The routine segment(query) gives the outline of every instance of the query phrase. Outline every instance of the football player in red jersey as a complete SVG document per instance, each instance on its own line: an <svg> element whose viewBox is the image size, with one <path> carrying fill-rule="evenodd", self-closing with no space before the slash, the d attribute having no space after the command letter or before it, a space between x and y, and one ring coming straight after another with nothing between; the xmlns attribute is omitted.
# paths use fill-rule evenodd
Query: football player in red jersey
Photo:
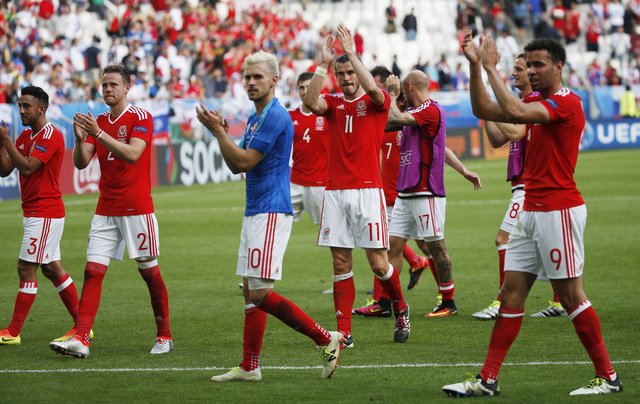
<svg viewBox="0 0 640 404"><path fill-rule="evenodd" d="M450 396L491 396L499 394L498 374L505 357L521 328L526 298L538 275L548 277L595 368L595 378L584 387L572 391L569 395L587 395L615 393L622 390L620 379L612 366L601 332L599 319L583 289L582 277L584 266L584 233L587 215L586 206L573 178L578 156L579 144L586 120L580 97L562 84L562 71L566 61L566 51L559 42L549 39L536 39L525 45L525 51L532 90L540 92L538 99L528 103L522 102L508 89L496 67L500 56L491 37L482 37L479 47L467 36L462 44L471 67L471 99L473 104L491 102L482 83L480 65L486 71L497 101L503 113L496 121L527 124L526 130L510 138L511 142L526 138L527 146L524 167L526 195L523 208L510 235L505 260L505 278L501 293L502 301L490 340L488 353L482 369L476 378L442 387Z"/></svg>
<svg viewBox="0 0 640 404"><path fill-rule="evenodd" d="M100 163L101 175L99 184L100 194L95 214L91 224L84 277L76 335L67 341L49 343L56 352L82 358L89 356L89 336L99 305L103 280L111 259L122 260L125 244L130 258L135 259L140 274L147 284L157 328L156 338L150 354L164 354L174 349L170 329L168 300L167 291L159 269L157 258L159 254L159 233L150 190L151 139L153 134L153 118L150 113L129 103L127 97L131 84L130 74L121 66L111 65L103 69L102 84L103 97L110 110L96 117L89 113L77 113L74 119L74 129L76 140L73 156L76 168L85 169L96 153Z"/></svg>
<svg viewBox="0 0 640 404"><path fill-rule="evenodd" d="M352 268L353 264L352 250L357 246L365 250L371 269L379 278L391 301L396 318L394 330L394 342L404 343L410 334L409 307L404 300L397 270L389 264L387 252L388 242L386 207L380 174L379 155L391 99L386 91L378 87L370 73L355 53L352 33L345 27L339 24L337 31L344 53L335 60L335 70L343 95L320 95L322 84L328 69L336 56L336 50L332 46L334 38L329 34L323 43L321 60L310 83L304 102L305 106L315 114L327 118L329 133L329 175L324 197L323 209L319 232L318 246L330 247L333 259L334 275L333 297L338 327L349 342L351 335L351 318L355 294Z"/></svg>
<svg viewBox="0 0 640 404"><path fill-rule="evenodd" d="M0 345L19 345L21 341L20 333L25 320L35 299L37 291L37 267L41 267L44 276L53 282L65 306L74 320L74 328L69 332L74 332L78 311L78 296L74 282L60 264L60 240L63 233L65 218L65 211L59 188L60 170L64 154L65 146L63 134L47 121L45 115L49 102L49 97L41 87L28 86L22 89L18 103L22 124L29 127L22 132L14 145L8 134L8 128L3 121L0 127L0 176L6 177L16 168L19 173L22 201L24 233L18 264L18 272L20 279L19 291L15 303L13 316L8 328L0 331ZM69 338L68 334L58 339Z"/></svg>

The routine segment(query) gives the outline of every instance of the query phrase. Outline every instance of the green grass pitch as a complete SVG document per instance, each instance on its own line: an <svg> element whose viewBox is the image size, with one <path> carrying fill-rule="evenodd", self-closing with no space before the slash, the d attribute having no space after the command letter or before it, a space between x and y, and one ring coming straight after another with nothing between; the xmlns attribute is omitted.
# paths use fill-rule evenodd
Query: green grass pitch
<svg viewBox="0 0 640 404"><path fill-rule="evenodd" d="M467 167L481 176L484 189L477 191L451 168L446 168L447 212L445 239L452 259L459 313L456 317L429 319L423 317L434 305L437 288L427 272L415 289L406 292L408 282L407 265L400 277L411 309L412 333L406 344L393 344L393 319L353 318L354 349L344 351L333 379L321 380L320 362L313 342L270 316L261 355L262 383L210 383L209 378L239 364L242 353L243 303L235 268L244 201L243 182L153 189L161 241L160 267L168 289L175 351L165 355L149 355L156 332L147 289L131 260L112 263L105 279L90 357L84 361L49 351L48 343L68 330L73 325L51 283L39 273L39 293L22 330L21 346L0 346L0 401L4 403L210 402L259 403L286 402L388 402L401 403L450 401L440 387L477 374L484 360L493 323L475 320L470 316L494 300L498 285L497 254L493 242L510 197L510 186L505 181L506 161L466 161ZM593 367L567 318L532 319L528 315L547 307L552 295L549 283L537 282L530 294L521 333L509 353L500 375L501 396L489 400L513 403L601 402L640 402L640 213L640 150L581 152L575 178L587 204L585 290L600 318L604 340L625 388L622 393L603 397L569 398L569 392L587 383L593 376ZM284 279L274 289L296 303L329 331L335 328L332 296L321 292L333 285L330 252L316 246L317 229L306 215L294 226L284 262ZM18 285L16 266L22 233L21 208L18 200L0 202L0 327L9 326ZM64 196L67 212L62 245L62 263L81 291L88 231L97 200L95 195ZM357 308L365 303L373 280L363 251L354 251Z"/></svg>

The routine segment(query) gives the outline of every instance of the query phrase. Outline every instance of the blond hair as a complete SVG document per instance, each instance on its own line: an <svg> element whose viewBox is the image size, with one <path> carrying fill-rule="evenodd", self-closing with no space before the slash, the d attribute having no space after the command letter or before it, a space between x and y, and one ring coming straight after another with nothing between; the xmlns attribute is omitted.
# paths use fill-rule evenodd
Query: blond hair
<svg viewBox="0 0 640 404"><path fill-rule="evenodd" d="M274 76L279 77L279 72L278 63L275 56L269 52L260 51L245 57L243 65L243 69L245 69L249 66L261 63L265 63L267 66L267 72Z"/></svg>

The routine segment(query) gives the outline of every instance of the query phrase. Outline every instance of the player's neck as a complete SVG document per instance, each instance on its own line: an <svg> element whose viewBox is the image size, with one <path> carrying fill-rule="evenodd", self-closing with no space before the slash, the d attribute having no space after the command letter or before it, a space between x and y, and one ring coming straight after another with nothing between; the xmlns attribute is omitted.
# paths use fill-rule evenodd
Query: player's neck
<svg viewBox="0 0 640 404"><path fill-rule="evenodd" d="M540 93L540 99L543 100L548 98L557 92L564 87L562 83L563 82L561 82L556 85L547 89L542 90L538 93Z"/></svg>
<svg viewBox="0 0 640 404"><path fill-rule="evenodd" d="M275 99L275 94L270 93L268 96L262 98L262 99L254 101L254 103L256 110L256 115L259 117L265 108L274 97Z"/></svg>
<svg viewBox="0 0 640 404"><path fill-rule="evenodd" d="M362 96L365 92L361 85L358 89L353 95L347 96L348 95L344 94L344 99L350 101L354 100Z"/></svg>
<svg viewBox="0 0 640 404"><path fill-rule="evenodd" d="M303 103L300 105L300 109L303 114L307 115L311 113L311 112Z"/></svg>
<svg viewBox="0 0 640 404"><path fill-rule="evenodd" d="M116 118L120 116L126 108L128 106L128 102L125 98L124 100L116 105L112 106L110 106L110 111L112 118Z"/></svg>
<svg viewBox="0 0 640 404"><path fill-rule="evenodd" d="M34 134L34 135L41 131L42 129L47 123L46 119L43 116L42 119L38 119L38 121L29 127L32 129L32 134Z"/></svg>

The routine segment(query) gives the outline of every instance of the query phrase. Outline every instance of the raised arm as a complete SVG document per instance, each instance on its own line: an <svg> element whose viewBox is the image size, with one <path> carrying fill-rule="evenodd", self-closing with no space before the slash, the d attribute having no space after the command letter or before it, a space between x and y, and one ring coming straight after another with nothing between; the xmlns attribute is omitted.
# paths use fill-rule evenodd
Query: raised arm
<svg viewBox="0 0 640 404"><path fill-rule="evenodd" d="M464 165L457 157L449 148L445 148L445 163L452 167L462 175L462 176L473 184L475 190L481 189L482 185L479 176L475 173L468 170Z"/></svg>
<svg viewBox="0 0 640 404"><path fill-rule="evenodd" d="M358 78L359 82L363 89L374 103L378 105L383 105L385 100L384 94L381 89L377 86L373 77L369 71L362 62L355 52L353 37L350 30L343 25L341 23L337 28L337 34L341 41L343 51L347 56Z"/></svg>
<svg viewBox="0 0 640 404"><path fill-rule="evenodd" d="M42 161L32 156L26 159L24 157L17 149L9 136L9 129L3 120L0 129L0 177L6 177L16 168L22 176L29 176L43 165ZM9 156L6 156L1 150L3 146Z"/></svg>
<svg viewBox="0 0 640 404"><path fill-rule="evenodd" d="M397 105L396 100L400 92L400 80L394 75L390 75L385 83L385 89L389 92L392 101L391 104L387 123L385 129L386 132L402 129L405 126L419 126L415 118L409 113L400 111L399 107Z"/></svg>
<svg viewBox="0 0 640 404"><path fill-rule="evenodd" d="M525 103L516 97L507 87L499 73L496 66L500 56L493 41L490 37L485 37L483 45L483 52L482 65L488 75L490 82L498 103L500 107L506 116L506 120L499 119L501 121L515 123L547 123L551 119L548 111L540 102Z"/></svg>
<svg viewBox="0 0 640 404"><path fill-rule="evenodd" d="M265 156L254 149L249 148L245 150L236 144L229 136L227 131L228 127L228 123L217 110L207 110L205 106L201 104L199 109L196 105L196 112L197 118L212 134L218 140L222 156L232 173L236 174L249 171L259 163Z"/></svg>
<svg viewBox="0 0 640 404"><path fill-rule="evenodd" d="M321 59L317 69L308 86L305 97L303 101L304 105L312 112L316 115L320 116L324 114L328 108L328 104L320 96L325 75L335 57L336 53L332 46L334 38L330 33L326 38L322 46L321 55Z"/></svg>
<svg viewBox="0 0 640 404"><path fill-rule="evenodd" d="M482 48L474 42L471 35L471 30L465 35L462 46L465 57L470 61L470 79L469 88L473 114L478 118L493 121L506 121L506 115L502 110L497 102L491 98L487 92L482 79ZM480 36L481 46L482 46L484 37Z"/></svg>

